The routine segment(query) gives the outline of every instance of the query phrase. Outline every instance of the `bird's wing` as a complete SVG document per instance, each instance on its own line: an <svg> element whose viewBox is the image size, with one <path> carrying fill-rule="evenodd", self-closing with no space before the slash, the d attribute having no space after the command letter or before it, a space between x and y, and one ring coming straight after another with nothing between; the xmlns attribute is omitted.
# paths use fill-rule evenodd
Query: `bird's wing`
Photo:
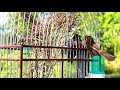
<svg viewBox="0 0 120 90"><path fill-rule="evenodd" d="M92 51L92 56L96 55L100 55L99 50L97 48L90 46L92 48L91 51L92 49L91 53Z"/></svg>
<svg viewBox="0 0 120 90"><path fill-rule="evenodd" d="M112 55L103 51L95 44L92 46L92 49L98 53L98 54L102 56L109 61L111 61L115 60L115 56ZM95 55L96 55L96 54L95 53Z"/></svg>

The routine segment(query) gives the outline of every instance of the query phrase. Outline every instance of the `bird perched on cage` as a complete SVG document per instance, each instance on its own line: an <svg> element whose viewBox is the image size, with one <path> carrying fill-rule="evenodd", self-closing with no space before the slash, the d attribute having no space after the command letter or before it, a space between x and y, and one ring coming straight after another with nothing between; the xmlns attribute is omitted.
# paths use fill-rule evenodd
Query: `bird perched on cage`
<svg viewBox="0 0 120 90"><path fill-rule="evenodd" d="M106 60L111 61L115 60L115 56L111 55L112 54L107 53L100 49L100 47L95 43L93 38L90 36L85 36L86 47L90 50L87 51L92 55L90 56L99 55L100 55L104 57Z"/></svg>

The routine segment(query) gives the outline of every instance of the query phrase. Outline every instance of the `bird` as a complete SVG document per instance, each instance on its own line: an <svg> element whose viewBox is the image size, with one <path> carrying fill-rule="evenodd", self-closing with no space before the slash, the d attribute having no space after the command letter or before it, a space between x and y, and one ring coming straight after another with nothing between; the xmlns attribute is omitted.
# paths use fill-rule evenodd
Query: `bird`
<svg viewBox="0 0 120 90"><path fill-rule="evenodd" d="M86 46L89 50L87 51L89 52L91 56L99 55L104 57L106 60L110 61L114 61L116 57L115 56L103 51L104 50L101 50L99 46L95 43L94 39L90 36L85 36L85 40Z"/></svg>

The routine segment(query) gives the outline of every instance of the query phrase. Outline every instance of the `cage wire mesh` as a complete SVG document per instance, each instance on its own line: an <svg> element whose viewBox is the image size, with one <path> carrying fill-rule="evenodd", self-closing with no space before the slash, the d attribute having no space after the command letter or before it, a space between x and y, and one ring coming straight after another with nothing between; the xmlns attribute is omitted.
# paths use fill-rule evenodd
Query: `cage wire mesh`
<svg viewBox="0 0 120 90"><path fill-rule="evenodd" d="M73 40L72 37L76 34L80 35L82 40L84 40L85 35L89 35L92 36L99 46L100 44L100 37L99 26L100 24L97 16L101 16L103 14L100 12L1 12L0 15L0 77L9 78L19 78L20 70L20 61L19 63L20 55L20 49L19 45L23 44L24 45L45 46L59 47L82 48L87 48L79 45L77 46L72 45ZM77 78L85 78L89 72L89 66L90 62L88 61L84 62L80 61L74 61L71 63L67 61L69 55L69 59L73 59L72 55L76 57L73 58L87 59L91 58L88 52L82 51L77 51L76 49L76 52L80 54L75 56L75 52L71 49L57 48L51 48L27 47L23 47L22 76L24 78ZM39 60L37 59L42 59L44 60ZM55 60L50 60L50 59L54 59ZM72 54L70 53L73 52Z"/></svg>

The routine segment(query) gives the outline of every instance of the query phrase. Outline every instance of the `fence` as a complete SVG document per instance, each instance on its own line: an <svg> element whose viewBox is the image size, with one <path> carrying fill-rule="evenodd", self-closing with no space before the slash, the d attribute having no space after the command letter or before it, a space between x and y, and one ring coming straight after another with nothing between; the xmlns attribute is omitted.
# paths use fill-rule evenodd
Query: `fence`
<svg viewBox="0 0 120 90"><path fill-rule="evenodd" d="M76 33L78 26L79 28L78 33L83 37L87 35L92 35L97 44L101 43L100 42L100 32L96 30L100 29L99 28L99 21L97 16L101 15L100 13L94 12L80 12L76 13L68 12L47 12L49 13L43 12L7 12L2 15L0 14L0 18L2 16L2 19L5 19L3 25L0 24L0 77L7 78L85 78L89 74L91 66L91 58L88 52L86 47L79 47L80 45L75 46L71 46L71 36L72 38L71 32ZM76 38L75 41L77 40Z"/></svg>
<svg viewBox="0 0 120 90"><path fill-rule="evenodd" d="M2 68L1 71L0 76L3 77L10 78L8 77L19 78L17 77L24 78L84 78L89 74L90 70L90 64L91 60L87 57L79 58L77 55L76 59L70 59L66 58L65 53L66 50L74 50L77 52L83 52L85 55L85 53L87 49L85 48L78 48L62 47L44 46L25 45L18 45L20 46L15 45L13 46L4 46L0 47L0 49L9 50L14 50L14 52L18 52L15 54L20 57L18 58L0 58L1 62L3 61L4 67L1 67L0 68ZM56 50L60 51L60 55L55 58L50 57L48 56L52 56L52 51L56 51L54 50L58 51ZM45 52L41 52L38 50L43 49L48 51L50 51L46 53L46 55L47 56L41 57ZM31 52L32 50L36 51L34 54ZM29 52L28 53L28 48L31 51ZM8 63L12 65L9 67ZM16 68L15 66L16 63ZM47 55L48 54L50 55ZM82 63L84 64L81 64Z"/></svg>

